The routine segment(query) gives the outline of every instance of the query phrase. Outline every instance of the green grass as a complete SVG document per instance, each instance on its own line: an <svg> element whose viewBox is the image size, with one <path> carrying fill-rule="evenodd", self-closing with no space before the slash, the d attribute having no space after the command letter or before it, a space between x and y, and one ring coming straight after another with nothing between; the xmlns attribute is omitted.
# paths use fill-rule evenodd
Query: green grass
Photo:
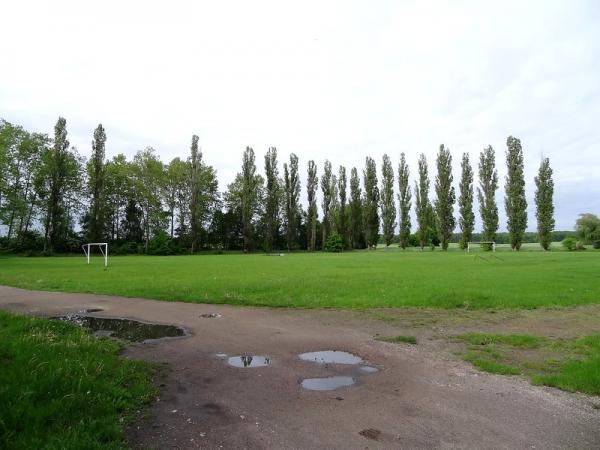
<svg viewBox="0 0 600 450"><path fill-rule="evenodd" d="M22 316L0 311L0 448L21 449L116 449L125 447L122 428L134 412L151 398L155 391L151 383L154 366L144 362L125 360L118 357L120 346L113 341L97 339L76 326L63 322Z"/></svg>
<svg viewBox="0 0 600 450"><path fill-rule="evenodd" d="M600 252L498 252L498 258L484 260L462 252L409 252L381 250L344 253L340 254L308 253L287 254L281 257L267 257L261 254L209 255L161 257L157 256L132 256L112 257L107 271L103 271L101 258L95 257L91 265L86 265L83 257L67 257L37 258L7 257L0 260L0 284L40 290L96 293L167 300L280 307L327 308L415 307L488 309L493 308L520 308L553 307L600 303Z"/></svg>
<svg viewBox="0 0 600 450"><path fill-rule="evenodd" d="M516 367L505 364L499 363L495 361L482 357L476 353L470 352L465 355L465 360L470 362L474 365L481 370L486 372L504 375L518 375L522 372Z"/></svg>
<svg viewBox="0 0 600 450"><path fill-rule="evenodd" d="M577 391L593 395L600 395L600 335L594 335L576 339L555 339L524 335L505 335L476 333L471 333L453 337L457 340L468 344L467 350L462 357L483 371L500 374L513 375L524 373L536 384L546 385L573 392Z"/></svg>
<svg viewBox="0 0 600 450"><path fill-rule="evenodd" d="M470 344L475 345L506 344L514 347L533 348L539 347L540 343L542 339L540 337L528 335L506 335L482 333L469 333L459 336L459 338L466 341Z"/></svg>
<svg viewBox="0 0 600 450"><path fill-rule="evenodd" d="M417 344L417 340L415 336L398 335L396 336L377 336L375 339L379 341L387 342L392 343L406 343L415 345Z"/></svg>

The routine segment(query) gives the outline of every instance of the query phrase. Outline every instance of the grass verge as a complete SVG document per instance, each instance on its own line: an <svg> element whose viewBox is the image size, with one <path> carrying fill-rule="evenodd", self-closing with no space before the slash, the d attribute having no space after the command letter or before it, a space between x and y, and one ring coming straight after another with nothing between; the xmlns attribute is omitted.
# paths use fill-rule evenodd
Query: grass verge
<svg viewBox="0 0 600 450"><path fill-rule="evenodd" d="M155 366L145 362L126 360L119 357L121 346L113 341L95 338L76 326L64 322L28 317L0 311L0 448L23 449L43 448L70 449L78 448L93 449L118 449L126 447L122 426L133 418L132 413L140 408L152 398L155 392L151 379L156 370Z"/></svg>
<svg viewBox="0 0 600 450"><path fill-rule="evenodd" d="M574 339L555 339L526 335L505 335L478 333L469 333L455 336L454 340L464 342L468 349L462 354L463 358L483 371L507 375L523 374L529 377L534 384L546 385L573 392L580 392L593 395L600 395L600 334Z"/></svg>

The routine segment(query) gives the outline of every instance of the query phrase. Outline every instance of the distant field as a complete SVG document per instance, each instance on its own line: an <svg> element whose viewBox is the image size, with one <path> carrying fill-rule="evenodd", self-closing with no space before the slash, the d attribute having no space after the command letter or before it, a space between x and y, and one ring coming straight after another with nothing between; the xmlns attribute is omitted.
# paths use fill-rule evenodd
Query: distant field
<svg viewBox="0 0 600 450"><path fill-rule="evenodd" d="M499 251L494 255L488 253L391 251L379 250L374 252L349 252L340 254L304 253L269 256L262 254L243 255L149 256L131 256L111 257L109 270L103 271L101 257L94 258L91 265L86 265L83 257L22 258L8 257L0 259L0 284L39 290L98 293L166 300L280 307L327 308L416 307L451 308L529 308L600 303L600 251L574 252L521 252Z"/></svg>

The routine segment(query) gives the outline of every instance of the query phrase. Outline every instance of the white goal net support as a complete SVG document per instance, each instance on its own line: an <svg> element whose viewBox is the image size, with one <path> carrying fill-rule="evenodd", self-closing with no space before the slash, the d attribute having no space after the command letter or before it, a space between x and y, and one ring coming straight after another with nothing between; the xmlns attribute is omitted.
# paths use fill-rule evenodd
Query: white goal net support
<svg viewBox="0 0 600 450"><path fill-rule="evenodd" d="M106 268L108 265L108 243L88 243L83 245L82 246L83 250L86 256L87 264L90 264L91 248L95 246L98 247L104 258L104 267Z"/></svg>
<svg viewBox="0 0 600 450"><path fill-rule="evenodd" d="M478 242L468 242L467 245L467 252L470 252L472 247L475 247L484 248L484 246L487 246L491 247L492 251L496 253L496 243L493 241L480 241Z"/></svg>

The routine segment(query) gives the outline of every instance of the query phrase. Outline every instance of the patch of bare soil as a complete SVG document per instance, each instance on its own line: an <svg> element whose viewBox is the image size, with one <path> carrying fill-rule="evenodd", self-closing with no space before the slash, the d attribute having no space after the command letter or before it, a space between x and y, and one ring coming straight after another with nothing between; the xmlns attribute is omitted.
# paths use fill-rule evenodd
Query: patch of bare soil
<svg viewBox="0 0 600 450"><path fill-rule="evenodd" d="M92 308L103 309L95 316L133 319L146 322L177 325L191 331L191 337L134 344L128 348L124 356L162 362L168 365L157 400L152 404L148 418L127 430L133 448L390 448L600 448L600 412L588 397L532 385L522 378L482 374L452 354L448 336L472 331L532 334L567 337L598 332L600 307L509 312L407 310L341 311L264 309L177 303L94 295L33 292L0 286L0 308L32 314L55 316ZM301 360L299 354L323 350L346 351L359 357L362 365L377 368L378 372L359 374L359 366ZM356 382L332 391L314 391L301 388L304 379L350 376ZM374 335L417 335L417 346L374 341ZM228 364L228 357L254 355L269 358L269 364L235 366Z"/></svg>

